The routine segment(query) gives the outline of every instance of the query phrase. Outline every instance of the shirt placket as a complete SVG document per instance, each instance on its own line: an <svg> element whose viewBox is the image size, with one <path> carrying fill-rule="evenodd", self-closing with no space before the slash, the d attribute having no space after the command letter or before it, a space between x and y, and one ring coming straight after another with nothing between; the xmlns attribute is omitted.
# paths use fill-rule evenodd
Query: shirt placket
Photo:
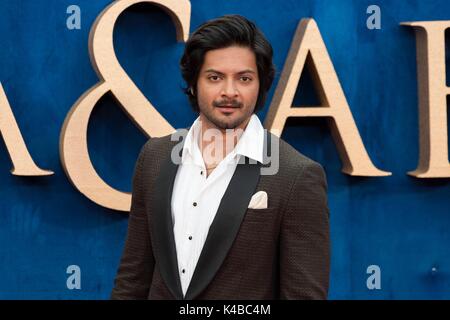
<svg viewBox="0 0 450 320"><path fill-rule="evenodd" d="M182 252L182 263L180 267L181 276L185 284L187 285L193 271L192 269L194 265L194 256L195 242L197 238L194 233L195 226L199 224L200 213L201 195L204 189L207 180L204 177L204 167L197 164L192 168L193 172L198 172L199 176L195 177L196 180L194 184L199 186L198 191L190 194L185 207L189 210L185 220L186 226L183 230L181 242L183 247Z"/></svg>

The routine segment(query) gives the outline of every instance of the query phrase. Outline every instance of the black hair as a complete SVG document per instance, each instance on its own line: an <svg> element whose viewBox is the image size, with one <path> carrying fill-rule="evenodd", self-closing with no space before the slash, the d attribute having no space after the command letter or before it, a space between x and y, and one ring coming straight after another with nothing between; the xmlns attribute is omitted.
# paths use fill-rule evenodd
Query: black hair
<svg viewBox="0 0 450 320"><path fill-rule="evenodd" d="M196 95L197 91L197 82L200 70L204 62L204 58L207 51L229 47L235 45L247 47L253 51L255 55L259 79L259 90L254 112L256 112L263 108L266 98L267 93L272 85L275 73L275 67L272 60L273 54L273 50L271 45L255 24L244 17L239 15L224 15L224 16L208 21L201 25L189 38L185 46L184 52L180 62L182 76L188 86L182 89L188 97L191 105L195 112L200 112Z"/></svg>

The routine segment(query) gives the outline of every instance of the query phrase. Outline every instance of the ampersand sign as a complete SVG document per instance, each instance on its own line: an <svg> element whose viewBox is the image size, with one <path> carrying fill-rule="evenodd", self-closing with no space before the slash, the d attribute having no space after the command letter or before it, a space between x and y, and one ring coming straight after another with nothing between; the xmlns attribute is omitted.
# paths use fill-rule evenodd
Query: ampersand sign
<svg viewBox="0 0 450 320"><path fill-rule="evenodd" d="M64 122L60 138L60 156L63 168L71 182L81 193L94 202L104 207L121 211L129 211L131 203L131 194L117 190L108 185L97 173L90 159L87 141L87 132L90 115L99 99L107 93L111 92L129 117L147 137L156 137L166 135L175 131L173 127L168 123L148 100L122 68L115 54L113 44L113 34L115 23L120 14L131 6L140 3L151 3L160 7L170 15L176 27L177 41L182 42L186 41L189 35L191 5L188 0L117 0L110 5L99 15L91 29L89 40L90 57L100 81L80 97L70 110Z"/></svg>

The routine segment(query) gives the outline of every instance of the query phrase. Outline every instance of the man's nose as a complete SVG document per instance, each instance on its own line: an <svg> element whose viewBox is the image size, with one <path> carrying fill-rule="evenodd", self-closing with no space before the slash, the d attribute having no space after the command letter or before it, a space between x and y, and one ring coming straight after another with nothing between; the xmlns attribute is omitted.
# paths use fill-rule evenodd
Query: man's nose
<svg viewBox="0 0 450 320"><path fill-rule="evenodd" d="M224 85L222 89L222 96L227 96L225 97L232 98L237 97L239 93L238 91L235 83L234 80L230 79L226 80L228 81L224 81Z"/></svg>

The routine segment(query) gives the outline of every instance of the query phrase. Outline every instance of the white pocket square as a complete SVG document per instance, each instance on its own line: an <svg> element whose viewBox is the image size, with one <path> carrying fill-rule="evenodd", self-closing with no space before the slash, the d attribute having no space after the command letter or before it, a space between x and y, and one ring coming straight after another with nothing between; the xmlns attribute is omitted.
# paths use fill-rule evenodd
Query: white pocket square
<svg viewBox="0 0 450 320"><path fill-rule="evenodd" d="M248 209L264 209L268 207L268 196L266 192L264 191L260 191L256 193L252 196L252 197L249 204Z"/></svg>

